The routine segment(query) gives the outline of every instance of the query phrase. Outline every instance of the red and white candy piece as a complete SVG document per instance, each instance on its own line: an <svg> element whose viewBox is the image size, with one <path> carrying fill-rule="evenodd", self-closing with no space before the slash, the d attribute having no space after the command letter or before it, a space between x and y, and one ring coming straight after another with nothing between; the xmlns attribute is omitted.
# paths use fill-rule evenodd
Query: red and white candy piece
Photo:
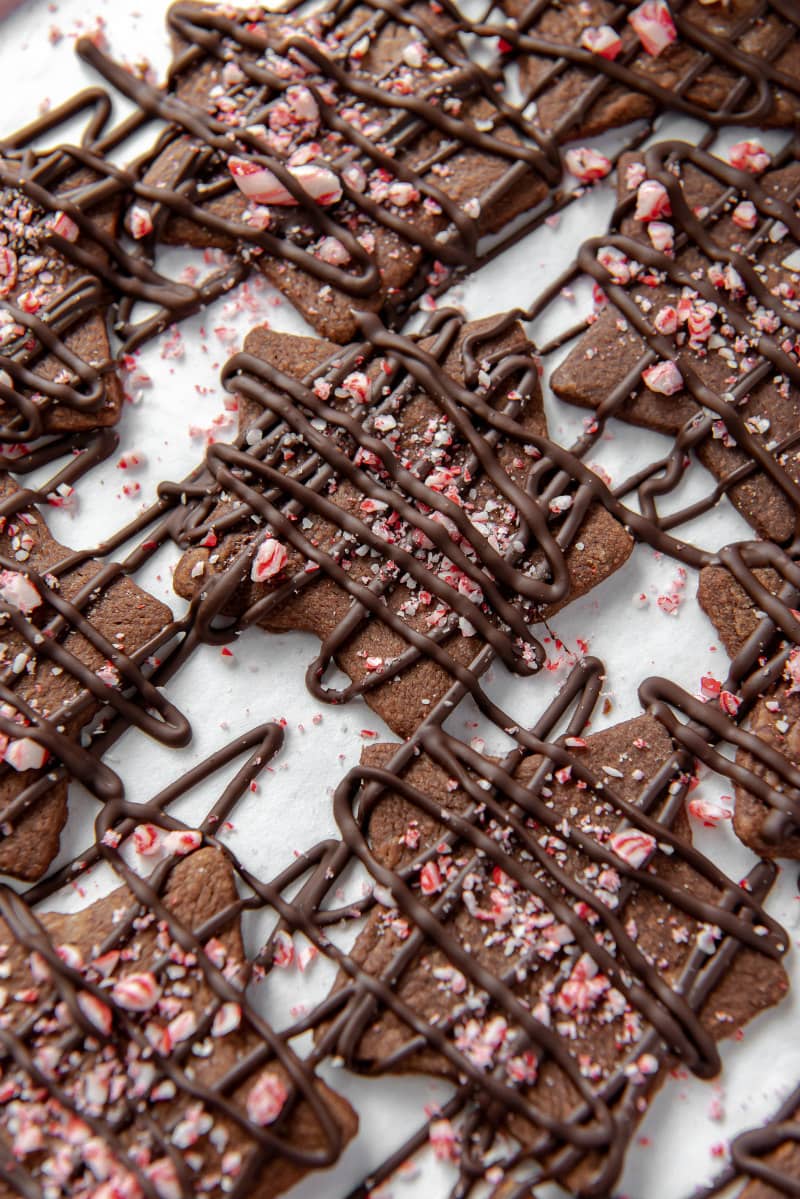
<svg viewBox="0 0 800 1199"><path fill-rule="evenodd" d="M787 694L791 694L800 691L800 648L796 647L791 650L784 667L784 677L790 685L787 689Z"/></svg>
<svg viewBox="0 0 800 1199"><path fill-rule="evenodd" d="M3 760L18 772L39 769L45 765L49 756L48 751L41 745L28 736L11 740L4 750Z"/></svg>
<svg viewBox="0 0 800 1199"><path fill-rule="evenodd" d="M699 301L689 311L686 322L688 331L693 342L703 342L708 340L712 331L712 322L717 310L715 304Z"/></svg>
<svg viewBox="0 0 800 1199"><path fill-rule="evenodd" d="M99 1031L106 1036L110 1035L112 1027L112 1013L110 1008L92 993L87 991L80 991L76 998L79 1009L86 1019Z"/></svg>
<svg viewBox="0 0 800 1199"><path fill-rule="evenodd" d="M740 275L729 262L723 268L713 262L707 269L707 277L714 287L726 291L733 296L739 296L745 293L745 285Z"/></svg>
<svg viewBox="0 0 800 1199"><path fill-rule="evenodd" d="M158 1159L144 1169L144 1173L154 1188L160 1199L181 1199L185 1192L174 1164L170 1158L164 1157ZM113 1192L115 1196L124 1193L115 1187Z"/></svg>
<svg viewBox="0 0 800 1199"><path fill-rule="evenodd" d="M188 1149L195 1145L200 1138L210 1132L214 1125L213 1117L207 1112L201 1103L193 1103L186 1109L182 1119L175 1125L171 1135L171 1142L177 1149Z"/></svg>
<svg viewBox="0 0 800 1199"><path fill-rule="evenodd" d="M322 261L330 265L338 266L347 264L350 260L350 254L342 243L337 238L330 236L326 236L321 242L316 252L316 257Z"/></svg>
<svg viewBox="0 0 800 1199"><path fill-rule="evenodd" d="M20 307L26 312L30 314L35 314L41 308L42 302L41 292L32 290L27 290L19 295L17 301Z"/></svg>
<svg viewBox="0 0 800 1199"><path fill-rule="evenodd" d="M388 201L398 207L406 207L418 201L420 197L420 193L411 183L404 181L395 181L388 186L387 197Z"/></svg>
<svg viewBox="0 0 800 1199"><path fill-rule="evenodd" d="M153 226L152 217L150 211L141 205L133 205L128 213L126 222L129 233L136 240L142 239L153 232Z"/></svg>
<svg viewBox="0 0 800 1199"><path fill-rule="evenodd" d="M760 142L753 140L744 140L731 146L728 155L729 161L735 168L755 174L762 172L769 167L771 159L769 154Z"/></svg>
<svg viewBox="0 0 800 1199"><path fill-rule="evenodd" d="M639 161L635 161L628 164L625 169L624 175L626 190L629 191L637 190L646 177L646 169L644 163Z"/></svg>
<svg viewBox="0 0 800 1199"><path fill-rule="evenodd" d="M317 124L319 120L319 108L313 95L307 87L300 85L293 85L285 92L285 98L292 115L298 123L306 123Z"/></svg>
<svg viewBox="0 0 800 1199"><path fill-rule="evenodd" d="M253 561L251 569L251 579L256 582L264 582L278 575L285 567L288 557L287 551L284 545L273 537L267 537L259 546Z"/></svg>
<svg viewBox="0 0 800 1199"><path fill-rule="evenodd" d="M607 157L588 147L581 147L568 150L565 154L565 164L570 173L584 183L594 182L607 176L610 172L612 164Z"/></svg>
<svg viewBox="0 0 800 1199"><path fill-rule="evenodd" d="M362 193L366 190L367 182L367 178L365 173L361 167L356 163L350 163L342 170L342 176L349 187L353 190Z"/></svg>
<svg viewBox="0 0 800 1199"><path fill-rule="evenodd" d="M654 364L642 371L642 378L647 388L656 393L669 396L675 394L683 388L683 381L680 371L673 361L663 361Z"/></svg>
<svg viewBox="0 0 800 1199"><path fill-rule="evenodd" d="M98 973L104 978L108 978L114 971L120 960L120 951L116 950L111 950L92 959L90 964L92 969Z"/></svg>
<svg viewBox="0 0 800 1199"><path fill-rule="evenodd" d="M734 209L730 217L736 225L742 229L751 230L755 228L758 220L757 211L754 204L750 201L741 201Z"/></svg>
<svg viewBox="0 0 800 1199"><path fill-rule="evenodd" d="M42 600L36 587L28 577L20 572L7 570L2 570L0 574L0 597L26 615L41 605Z"/></svg>
<svg viewBox="0 0 800 1199"><path fill-rule="evenodd" d="M677 32L668 3L664 0L646 0L629 14L627 19L637 35L645 51L653 57L657 57L672 43L677 40Z"/></svg>
<svg viewBox="0 0 800 1199"><path fill-rule="evenodd" d="M300 203L269 169L236 156L228 159L228 167L236 185L247 198L258 204L278 206L295 206ZM329 169L311 163L307 163L287 168L300 187L311 199L324 206L334 204L341 198L342 190L338 177Z"/></svg>
<svg viewBox="0 0 800 1199"><path fill-rule="evenodd" d="M317 958L320 952L315 945L307 944L301 947L296 956L297 964L300 971L305 972L313 963Z"/></svg>
<svg viewBox="0 0 800 1199"><path fill-rule="evenodd" d="M149 823L136 826L133 832L133 841L136 852L143 856L153 856L159 853L161 849L161 830L155 825Z"/></svg>
<svg viewBox="0 0 800 1199"><path fill-rule="evenodd" d="M712 799L696 797L688 802L687 806L691 816L700 821L707 827L716 827L721 820L731 819L733 812L731 804L732 802L730 796L723 796L718 799Z"/></svg>
<svg viewBox="0 0 800 1199"><path fill-rule="evenodd" d="M406 45L403 49L401 56L406 65L414 69L419 69L423 67L429 56L428 48L424 42L419 41L415 41Z"/></svg>
<svg viewBox="0 0 800 1199"><path fill-rule="evenodd" d="M623 285L630 281L632 274L630 261L623 251L616 247L610 246L600 246L597 251L597 260L608 272L613 282Z"/></svg>
<svg viewBox="0 0 800 1199"><path fill-rule="evenodd" d="M18 263L16 253L8 247L0 246L0 297L7 296L14 289L18 278Z"/></svg>
<svg viewBox="0 0 800 1199"><path fill-rule="evenodd" d="M670 255L674 248L674 229L672 225L666 222L659 220L654 220L649 223L647 229L649 238L654 248L658 251L665 254Z"/></svg>
<svg viewBox="0 0 800 1199"><path fill-rule="evenodd" d="M70 968L76 970L82 969L84 965L84 959L81 950L73 944L69 943L62 943L55 946L58 957Z"/></svg>
<svg viewBox="0 0 800 1199"><path fill-rule="evenodd" d="M436 1159L442 1161L455 1161L457 1157L457 1139L455 1130L450 1120L443 1118L431 1122L429 1129L429 1141Z"/></svg>
<svg viewBox="0 0 800 1199"><path fill-rule="evenodd" d="M653 320L654 326L658 332L667 335L675 333L678 327L678 313L674 306L668 305L664 305L656 314Z"/></svg>
<svg viewBox="0 0 800 1199"><path fill-rule="evenodd" d="M342 386L358 403L365 404L369 401L370 393L370 382L368 377L364 372L356 371L349 374L344 380Z"/></svg>
<svg viewBox="0 0 800 1199"><path fill-rule="evenodd" d="M227 952L223 943L218 938L212 938L204 945L204 950L206 955L209 959L218 969L222 969L225 964L227 956Z"/></svg>
<svg viewBox="0 0 800 1199"><path fill-rule="evenodd" d="M292 963L295 956L293 940L290 934L284 930L279 930L275 935L273 942L273 962L275 966L281 969L287 969Z"/></svg>
<svg viewBox="0 0 800 1199"><path fill-rule="evenodd" d="M236 1030L241 1025L241 1006L235 1002L224 1002L217 1011L212 1024L211 1033L213 1037L223 1037Z"/></svg>
<svg viewBox="0 0 800 1199"><path fill-rule="evenodd" d="M111 997L117 1005L127 1011L142 1012L152 1009L161 997L161 989L154 975L148 972L130 974L116 982L111 990Z"/></svg>
<svg viewBox="0 0 800 1199"><path fill-rule="evenodd" d="M556 1007L564 1013L589 1012L609 988L609 980L600 973L597 965L591 955L585 953L574 963L569 979L565 982L556 998Z"/></svg>
<svg viewBox="0 0 800 1199"><path fill-rule="evenodd" d="M69 242L74 243L78 239L80 231L78 226L75 221L63 212L59 211L51 216L47 222L50 229L56 234Z"/></svg>
<svg viewBox="0 0 800 1199"><path fill-rule="evenodd" d="M272 222L272 216L268 208L262 205L254 204L246 209L243 215L244 221L252 227L263 231L268 229Z"/></svg>
<svg viewBox="0 0 800 1199"><path fill-rule="evenodd" d="M735 718L743 700L731 692L723 689L720 693L719 698L720 706L723 712L730 716Z"/></svg>
<svg viewBox="0 0 800 1199"><path fill-rule="evenodd" d="M613 833L610 837L608 843L611 850L623 861L635 869L639 869L645 863L656 847L656 841L651 835L638 829L632 828Z"/></svg>
<svg viewBox="0 0 800 1199"><path fill-rule="evenodd" d="M585 49L606 59L612 61L619 55L623 47L622 40L614 29L608 25L584 29L581 35L581 44Z"/></svg>
<svg viewBox="0 0 800 1199"><path fill-rule="evenodd" d="M196 1031L198 1022L196 1014L188 1009L180 1013L170 1021L167 1027L167 1033L173 1046L191 1038Z"/></svg>
<svg viewBox="0 0 800 1199"><path fill-rule="evenodd" d="M168 853L178 856L184 856L198 849L202 843L202 833L198 830L174 830L165 834L163 838L163 846Z"/></svg>
<svg viewBox="0 0 800 1199"><path fill-rule="evenodd" d="M78 1141L81 1146L81 1157L98 1181L104 1181L110 1177L117 1164L115 1157L109 1145L99 1137L93 1137L82 1142Z"/></svg>
<svg viewBox="0 0 800 1199"><path fill-rule="evenodd" d="M635 219L644 222L658 220L671 215L671 207L669 195L664 185L655 180L645 179L637 187L637 201L634 215Z"/></svg>
<svg viewBox="0 0 800 1199"><path fill-rule="evenodd" d="M248 1094L246 1104L248 1117L255 1125L264 1126L271 1124L279 1117L288 1097L288 1092L282 1080L274 1074L265 1071L259 1078Z"/></svg>
<svg viewBox="0 0 800 1199"><path fill-rule="evenodd" d="M428 895L434 894L441 890L443 885L440 871L435 862L431 861L424 864L420 873L420 887L423 894Z"/></svg>

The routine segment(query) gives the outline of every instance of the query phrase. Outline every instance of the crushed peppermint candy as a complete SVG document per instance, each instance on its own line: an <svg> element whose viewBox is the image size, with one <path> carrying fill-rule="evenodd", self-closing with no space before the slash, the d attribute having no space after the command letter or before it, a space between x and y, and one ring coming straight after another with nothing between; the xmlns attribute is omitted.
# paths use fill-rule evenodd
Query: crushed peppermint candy
<svg viewBox="0 0 800 1199"><path fill-rule="evenodd" d="M670 197L664 185L656 180L645 179L638 184L634 218L639 221L648 222L671 216L672 212Z"/></svg>
<svg viewBox="0 0 800 1199"><path fill-rule="evenodd" d="M228 159L228 168L237 187L248 199L257 204L283 207L296 206L301 202L270 170L247 160L233 156ZM294 166L289 165L286 169L300 191L322 206L328 206L337 202L342 197L342 189L338 178L330 169L307 163Z"/></svg>
<svg viewBox="0 0 800 1199"><path fill-rule="evenodd" d="M267 1071L260 1076L247 1095L246 1106L249 1119L255 1124L261 1127L267 1126L275 1122L281 1113L288 1098L288 1091L282 1080L275 1074Z"/></svg>
<svg viewBox="0 0 800 1199"><path fill-rule="evenodd" d="M565 153L565 164L569 172L584 183L594 182L604 178L610 173L612 165L610 160L604 155L588 147L583 147L569 150Z"/></svg>
<svg viewBox="0 0 800 1199"><path fill-rule="evenodd" d="M644 865L656 848L656 842L653 836L639 829L630 828L612 833L608 842L609 846L616 855L630 866L637 869Z"/></svg>
<svg viewBox="0 0 800 1199"><path fill-rule="evenodd" d="M15 608L27 615L40 606L43 601L36 587L28 577L20 572L9 570L1 570L0 575L0 597Z"/></svg>
<svg viewBox="0 0 800 1199"><path fill-rule="evenodd" d="M722 796L718 799L695 796L687 804L688 811L692 817L701 822L707 827L716 827L721 821L731 819L733 814L732 800L730 796Z"/></svg>
<svg viewBox="0 0 800 1199"><path fill-rule="evenodd" d="M131 1012L141 1012L149 1010L155 1006L161 996L161 989L154 975L148 972L130 974L116 982L111 991L112 1000L120 1007Z"/></svg>
<svg viewBox="0 0 800 1199"><path fill-rule="evenodd" d="M642 378L647 388L654 393L670 396L682 390L683 386L683 379L679 369L674 362L667 360L652 365L642 371Z"/></svg>
<svg viewBox="0 0 800 1199"><path fill-rule="evenodd" d="M629 13L627 19L637 35L645 51L653 57L657 57L671 44L677 40L677 32L667 0L645 0L638 7Z"/></svg>
<svg viewBox="0 0 800 1199"><path fill-rule="evenodd" d="M754 174L763 173L770 165L772 159L761 143L755 140L743 140L732 145L728 152L728 161L736 168Z"/></svg>
<svg viewBox="0 0 800 1199"><path fill-rule="evenodd" d="M581 34L580 44L592 53L612 61L620 54L623 48L623 44L621 39L614 28L608 25L603 25L598 27L590 27L583 30Z"/></svg>
<svg viewBox="0 0 800 1199"><path fill-rule="evenodd" d="M253 559L250 576L254 582L263 582L273 578L282 572L286 565L288 558L288 554L285 546L273 537L267 537L260 544Z"/></svg>

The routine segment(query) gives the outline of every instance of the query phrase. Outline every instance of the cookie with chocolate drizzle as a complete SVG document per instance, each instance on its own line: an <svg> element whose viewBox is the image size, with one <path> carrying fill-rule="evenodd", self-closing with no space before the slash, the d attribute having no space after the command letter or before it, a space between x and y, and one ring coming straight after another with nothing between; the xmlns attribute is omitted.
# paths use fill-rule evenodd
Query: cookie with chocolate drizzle
<svg viewBox="0 0 800 1199"><path fill-rule="evenodd" d="M51 536L41 511L31 503L32 496L5 477L0 482L0 744L3 753L0 765L0 871L28 880L40 878L58 851L60 833L66 819L68 780L78 778L97 798L106 799L121 792L121 780L87 750L79 735L102 708L170 745L186 744L190 728L181 713L148 681L147 661L171 638L171 610L124 575L120 566L68 550Z"/></svg>
<svg viewBox="0 0 800 1199"><path fill-rule="evenodd" d="M783 543L796 535L800 498L800 356L798 352L800 325L800 220L796 213L800 168L788 149L774 164L758 142L745 141L731 148L733 166L679 141L662 143L620 164L620 203L608 234L585 242L577 264L605 290L609 301L552 376L552 388L563 400L593 408L602 420L614 417L674 436L674 447L649 471L644 498L649 517L655 515L657 500L680 483L694 455L717 480L716 488L692 510L698 516L725 494L761 536Z"/></svg>
<svg viewBox="0 0 800 1199"><path fill-rule="evenodd" d="M126 830L146 878L124 863L115 848L121 838L106 826L102 854L122 877L123 886L79 911L67 915L35 910L7 887L0 888L0 931L4 1004L0 1045L3 1062L3 1100L0 1106L0 1195L145 1195L165 1198L199 1193L272 1199L291 1187L310 1170L330 1164L358 1128L349 1104L318 1079L314 1072L246 1001L249 966L243 949L234 869L222 849L203 845L201 832L160 823L157 809L128 808Z"/></svg>
<svg viewBox="0 0 800 1199"><path fill-rule="evenodd" d="M181 539L190 546L173 574L177 593L194 600L194 636L220 643L252 623L273 631L296 629L314 632L324 644L306 676L312 692L328 702L344 702L360 693L394 730L408 737L456 681L483 703L475 662L486 648L516 674L529 675L541 667L545 654L529 627L548 618L619 569L631 552L632 538L584 485L546 461L529 439L547 435L536 359L520 325L506 316L471 322L443 309L419 336L390 334L374 317L363 317L365 340L347 347L255 329L223 372L225 387L240 398L240 433L235 445L213 444L206 453L209 482L176 489L190 501ZM335 691L323 678L334 660L351 679L350 687Z"/></svg>
<svg viewBox="0 0 800 1199"><path fill-rule="evenodd" d="M757 544L727 553L724 564L702 570L698 597L732 660L729 677L723 685L730 731L725 738L738 747L732 775L735 785L734 829L743 842L764 857L800 859L800 592L800 568L795 559L771 547Z"/></svg>
<svg viewBox="0 0 800 1199"><path fill-rule="evenodd" d="M57 130L63 119L82 109L79 97L31 126L0 141L0 445L14 448L48 434L103 428L118 423L124 393L114 370L106 318L111 298L100 275L91 267L91 241L64 208L77 209L107 237L115 236L119 205L114 199L87 204L83 198L98 177L59 151L33 151L29 145L35 134ZM95 98L90 92L85 104L90 107Z"/></svg>
<svg viewBox="0 0 800 1199"><path fill-rule="evenodd" d="M497 31L521 76L526 104L535 104L535 122L544 132L561 140L593 135L666 110L678 111L714 125L745 124L791 128L800 116L800 20L794 6L785 0L710 0L650 0L635 7L615 5L608 0L560 0L556 3L532 3L528 0L501 0L499 7L514 23Z"/></svg>
<svg viewBox="0 0 800 1199"><path fill-rule="evenodd" d="M418 734L418 757L392 745L370 746L335 794L335 812L344 840L372 877L377 903L351 954L373 985L363 987L349 969L335 985L341 1009L324 1034L351 1067L372 1073L423 1071L458 1079L462 1116L456 1127L431 1125L430 1139L445 1138L464 1178L479 1178L485 1162L507 1171L501 1194L520 1199L537 1183L555 1179L574 1195L610 1194L632 1135L654 1092L677 1062L706 1078L721 1069L716 1042L783 997L788 984L779 959L787 941L759 904L776 872L763 863L740 886L693 849L684 805L688 776L661 722L648 715L585 737L574 713L563 735L553 735L562 712L547 712L532 733L516 730L517 743L501 763L432 726ZM602 665L587 659L569 682L578 684ZM502 1148L501 1134L513 1136L516 1147Z"/></svg>
<svg viewBox="0 0 800 1199"><path fill-rule="evenodd" d="M518 216L529 226L561 174L555 145L540 145L523 116L497 95L498 77L468 55L459 35L470 33L470 24L452 4L331 3L315 12L249 10L181 1L169 9L168 20L176 53L166 91L156 90L116 65L85 40L80 53L144 112L168 121L143 179L152 196L136 200L136 220L170 243L234 248L276 284L322 336L344 344L356 335L355 309L381 312L388 321L428 287L486 260L486 239L499 234Z"/></svg>

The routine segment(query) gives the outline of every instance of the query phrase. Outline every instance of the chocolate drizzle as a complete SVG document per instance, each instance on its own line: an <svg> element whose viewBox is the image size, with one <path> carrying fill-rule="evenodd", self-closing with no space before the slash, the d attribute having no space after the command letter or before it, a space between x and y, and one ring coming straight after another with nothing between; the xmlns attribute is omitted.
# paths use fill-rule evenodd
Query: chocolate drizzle
<svg viewBox="0 0 800 1199"><path fill-rule="evenodd" d="M784 0L766 0L729 7L703 7L694 0L673 0L670 9L678 39L654 56L645 52L628 21L631 5L554 4L549 0L506 0L498 6L513 20L506 24L496 20L477 24L477 32L486 37L495 35L505 42L507 59L518 66L525 86L524 105L538 105L538 119L545 131L559 140L665 110L681 112L715 127L733 124L790 126L800 109L800 77L790 54L800 26L795 8ZM614 28L622 41L617 55L589 51L579 34L599 26Z"/></svg>

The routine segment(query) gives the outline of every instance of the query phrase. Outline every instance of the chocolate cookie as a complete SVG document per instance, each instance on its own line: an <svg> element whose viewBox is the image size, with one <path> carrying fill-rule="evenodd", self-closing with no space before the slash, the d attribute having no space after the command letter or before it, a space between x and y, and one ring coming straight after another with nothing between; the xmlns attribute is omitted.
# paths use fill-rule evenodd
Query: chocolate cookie
<svg viewBox="0 0 800 1199"><path fill-rule="evenodd" d="M409 735L455 684L491 707L479 684L487 649L516 674L529 675L542 666L544 651L529 629L606 578L627 560L632 544L629 534L594 498L592 487L563 470L550 461L536 358L520 326L507 316L468 323L451 312L441 312L420 336L389 334L374 317L363 318L367 340L346 348L256 329L224 371L225 386L240 396L240 435L236 444L209 446L206 462L212 483L195 487L183 538L192 545L174 571L177 593L195 600L194 634L205 640L230 640L232 630L219 627L219 618L234 617L237 630L256 623L270 630L302 629L320 636L323 648L306 676L314 695L338 703L360 694L401 736ZM340 692L324 685L324 674L334 660L353 681Z"/></svg>
<svg viewBox="0 0 800 1199"><path fill-rule="evenodd" d="M800 166L792 159L768 169L769 157L755 142L739 143L731 152L738 169L684 143L666 142L620 167L622 202L609 235L587 241L579 252L578 265L604 288L610 301L552 376L553 389L564 400L594 408L602 421L610 415L675 437L672 452L635 475L643 511L665 529L708 510L725 493L761 536L785 543L795 533L800 502L800 370L797 350L800 223L794 205L800 190ZM694 455L719 482L707 497L678 514L660 517L657 502L679 485Z"/></svg>
<svg viewBox="0 0 800 1199"><path fill-rule="evenodd" d="M78 430L112 424L119 416L122 392L109 360L107 318L126 352L230 290L247 272L246 264L237 261L207 262L172 278L156 269L153 233L135 202L137 185L153 200L155 193L140 182L152 155L134 157L146 115L135 112L112 127L109 120L114 110L111 97L102 87L88 88L0 142L0 184L8 206L6 237L10 233L9 253L0 269L0 300L4 282L19 292L21 308L9 309L20 329L9 327L8 355L19 362L17 370L8 369L22 394L2 398L20 412L13 427L17 431L29 428L22 421L44 420L45 431ZM26 388L38 386L38 374L46 381L30 398ZM52 149L41 149L43 138L56 140ZM84 126L76 137L75 122Z"/></svg>
<svg viewBox="0 0 800 1199"><path fill-rule="evenodd" d="M758 0L732 0L728 2L647 0L633 8L621 8L606 0L561 0L557 3L532 4L527 0L504 0L499 7L514 20L512 27L499 31L519 70L528 104L535 104L535 122L547 133L558 138L587 136L668 110L676 110L712 124L748 124L792 128L800 115L800 61L798 12L783 0L765 4Z"/></svg>
<svg viewBox="0 0 800 1199"><path fill-rule="evenodd" d="M137 874L110 848L104 854L123 878L124 886L74 914L39 913L8 889L0 889L3 995L2 1031L3 1093L0 1109L0 1196L41 1193L51 1196L150 1195L162 1198L201 1193L274 1199L311 1170L331 1163L356 1130L358 1120L347 1102L328 1088L247 1002L244 991L250 973L242 942L234 871L222 850L199 846L200 834L165 829L148 822L133 829L132 839L141 855L165 854L146 879Z"/></svg>
<svg viewBox="0 0 800 1199"><path fill-rule="evenodd" d="M226 6L183 2L172 5L168 18L176 54L165 93L133 78L84 41L80 53L145 112L165 118L170 126L160 137L130 218L165 242L235 249L276 284L322 336L344 344L356 335L355 309L382 312L389 321L430 285L438 285L455 271L475 268L487 255L486 241L523 214L533 215L561 174L555 146L540 147L523 117L497 97L496 74L480 67L463 49L471 26L451 4L395 6L333 3L313 14L250 9L238 13Z"/></svg>
<svg viewBox="0 0 800 1199"><path fill-rule="evenodd" d="M106 320L110 297L98 272L92 268L93 238L87 230L95 229L112 239L116 232L118 205L112 200L86 202L87 193L98 177L62 151L32 151L29 146L36 134L58 130L63 120L82 107L72 102L28 128L0 142L0 443L17 447L43 435L107 427L119 421L123 390L114 372ZM83 227L74 218L81 214Z"/></svg>
<svg viewBox="0 0 800 1199"><path fill-rule="evenodd" d="M742 841L762 856L800 859L800 650L800 623L796 614L800 605L800 567L787 556L757 544L749 549L749 554L764 565L747 565L748 547L726 557L733 567L707 567L701 574L699 599L734 662L723 695L723 710L742 727L737 739L734 827Z"/></svg>
<svg viewBox="0 0 800 1199"><path fill-rule="evenodd" d="M516 733L518 744L502 764L433 727L418 734L422 754L414 759L397 746L373 746L337 790L334 808L344 840L373 877L377 903L351 954L372 985L364 986L348 971L337 982L350 1001L328 1032L351 1067L375 1072L422 1071L456 1078L478 1110L451 1134L454 1157L462 1153L465 1171L500 1158L497 1132L513 1135L528 1166L506 1192L521 1197L532 1183L554 1178L576 1195L610 1194L628 1143L655 1089L678 1062L705 1078L721 1068L715 1042L782 998L788 984L778 959L787 942L759 905L775 870L762 863L743 890L693 848L683 805L687 779L662 724L647 715L590 736L578 735L574 718L563 736L547 740L563 712L549 713L532 734Z"/></svg>
<svg viewBox="0 0 800 1199"><path fill-rule="evenodd" d="M59 835L66 818L68 778L77 778L99 799L120 793L122 782L83 745L78 734L102 708L169 744L185 744L190 731L186 720L148 680L147 660L171 637L171 611L122 574L122 567L67 550L52 538L39 509L30 505L30 496L7 478L0 480L0 730L2 761L0 765L0 870L24 879L40 878L58 851Z"/></svg>

